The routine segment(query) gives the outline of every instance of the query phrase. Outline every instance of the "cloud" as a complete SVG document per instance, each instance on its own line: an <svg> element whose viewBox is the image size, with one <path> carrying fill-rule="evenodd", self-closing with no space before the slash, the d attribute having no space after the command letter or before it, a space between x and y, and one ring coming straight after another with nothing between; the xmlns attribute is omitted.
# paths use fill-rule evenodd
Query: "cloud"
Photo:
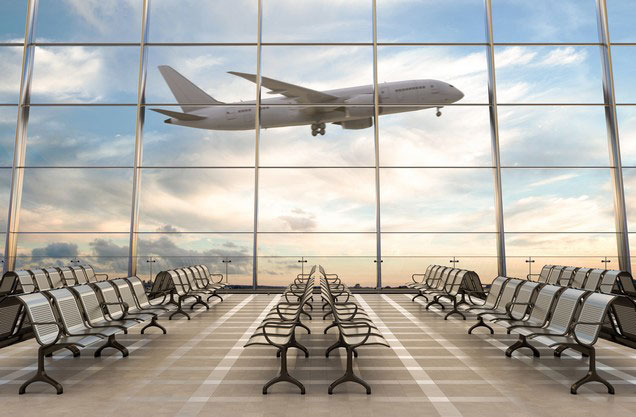
<svg viewBox="0 0 636 417"><path fill-rule="evenodd" d="M49 244L44 247L32 249L31 256L41 258L73 257L77 256L78 252L78 247L76 244L63 242L55 242Z"/></svg>
<svg viewBox="0 0 636 417"><path fill-rule="evenodd" d="M295 231L313 231L316 227L315 215L298 208L291 209L292 215L280 216L280 219L287 224L290 230Z"/></svg>
<svg viewBox="0 0 636 417"><path fill-rule="evenodd" d="M554 183L569 180L578 176L577 174L564 174L562 175L557 175L549 177L545 179L533 182L527 185L530 187L536 187Z"/></svg>

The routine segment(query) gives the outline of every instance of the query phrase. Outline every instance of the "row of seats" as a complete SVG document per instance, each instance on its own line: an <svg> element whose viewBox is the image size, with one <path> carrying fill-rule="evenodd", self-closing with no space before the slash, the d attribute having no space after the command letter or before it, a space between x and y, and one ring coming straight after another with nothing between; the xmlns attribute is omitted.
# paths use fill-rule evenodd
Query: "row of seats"
<svg viewBox="0 0 636 417"><path fill-rule="evenodd" d="M604 293L616 293L628 295L636 295L636 291L631 274L626 271L616 270L596 269L579 267L552 265L545 265L539 274L528 274L528 280L536 280L537 282L574 288L590 291L598 291Z"/></svg>
<svg viewBox="0 0 636 417"><path fill-rule="evenodd" d="M267 382L264 386L262 392L265 396L269 387L279 382L289 382L299 387L303 396L305 392L305 387L300 381L289 374L287 363L287 351L291 348L299 349L305 353L305 357L309 357L309 350L297 341L295 333L296 327L302 327L310 334L310 329L300 321L303 314L311 319L311 315L305 310L305 306L312 308L311 304L314 281L314 270L307 276L299 275L285 290L279 302L271 308L261 323L250 337L244 347L257 346L274 346L277 350L277 356L281 358L279 375Z"/></svg>
<svg viewBox="0 0 636 417"><path fill-rule="evenodd" d="M191 311L196 305L200 305L209 310L209 302L212 297L216 297L223 301L223 298L217 293L227 285L222 282L223 276L220 274L210 274L206 265L195 265L171 270L163 271L158 274L153 283L150 293L153 297L170 297L168 303L176 306L177 308L169 317L170 321L177 314L183 315L190 321L190 316L183 308L184 302L189 299L195 300L190 306ZM211 277L220 277L217 282ZM206 302L202 299L206 296Z"/></svg>
<svg viewBox="0 0 636 417"><path fill-rule="evenodd" d="M141 335L149 327L157 327L165 334L167 330L157 322L159 315L169 311L169 307L153 305L147 297L142 282L137 276L118 279L25 293L15 296L24 307L26 317L40 346L38 350L38 367L34 376L26 381L19 389L19 394L24 394L28 386L35 382L45 382L55 387L58 395L63 393L63 386L45 372L45 358L62 349L69 349L75 357L80 356L80 349L95 345L99 346L93 355L98 358L105 348L114 348L120 351L124 357L128 356L128 350L115 339L116 335L128 332L131 327L146 323L141 330Z"/></svg>
<svg viewBox="0 0 636 417"><path fill-rule="evenodd" d="M499 276L492 283L488 292L465 291L463 295L468 305L462 312L473 315L478 322L468 329L469 334L478 327L484 327L494 334L493 325L502 326L508 333L519 334L519 340L508 348L506 354L509 358L515 350L523 347L531 349L535 357L539 357L539 351L531 343L537 342L554 349L555 356L559 357L564 350L571 349L582 353L585 357L589 357L589 369L587 375L571 386L571 393L576 394L579 387L586 383L596 381L605 384L609 393L614 394L614 388L604 379L598 375L596 368L594 346L604 325L616 326L616 331L620 331L616 318L611 313L618 300L629 298L616 294L607 294L599 291L605 277L606 288L609 288L609 276L615 282L618 275L610 274L606 270L599 278L599 283L594 291L527 280ZM459 273L453 268L432 265L428 268L422 283L428 289L420 290L429 295L435 294L432 288L445 283L454 282ZM582 286L588 281L591 271L587 271ZM579 268L568 283L572 283ZM635 309L632 302L632 314ZM596 281L596 274L592 276Z"/></svg>
<svg viewBox="0 0 636 417"><path fill-rule="evenodd" d="M5 288L12 294L17 292L28 293L36 291L43 291L75 285L93 283L109 279L108 274L97 274L90 265L72 265L72 266L10 271L4 274L0 287Z"/></svg>
<svg viewBox="0 0 636 417"><path fill-rule="evenodd" d="M345 374L332 383L328 389L328 393L332 394L335 387L345 382L355 382L365 387L367 394L371 394L371 388L369 384L353 372L353 358L358 356L357 348L371 345L391 347L375 325L370 317L359 304L355 301L346 285L341 281L337 274L326 274L324 269L320 266L320 287L323 304L321 309L326 310L323 320L330 316L334 319L331 324L324 329L326 335L330 329L334 328L338 329L338 340L325 351L326 358L335 349L342 348L346 349L346 367Z"/></svg>

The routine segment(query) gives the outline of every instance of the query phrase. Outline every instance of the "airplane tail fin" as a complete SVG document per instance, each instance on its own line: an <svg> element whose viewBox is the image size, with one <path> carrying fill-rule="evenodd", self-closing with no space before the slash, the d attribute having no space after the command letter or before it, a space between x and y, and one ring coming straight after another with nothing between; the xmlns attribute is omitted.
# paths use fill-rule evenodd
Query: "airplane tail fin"
<svg viewBox="0 0 636 417"><path fill-rule="evenodd" d="M158 67L160 72L177 101L185 113L191 112L202 108L209 104L224 104L216 100L194 84L170 66L163 65Z"/></svg>

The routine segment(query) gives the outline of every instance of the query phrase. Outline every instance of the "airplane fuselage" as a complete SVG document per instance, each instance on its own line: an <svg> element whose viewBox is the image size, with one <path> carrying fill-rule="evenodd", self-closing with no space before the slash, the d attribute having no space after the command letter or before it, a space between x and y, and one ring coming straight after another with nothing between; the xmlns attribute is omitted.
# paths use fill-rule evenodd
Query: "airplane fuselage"
<svg viewBox="0 0 636 417"><path fill-rule="evenodd" d="M312 106L312 103L300 103L294 98L280 97L261 100L260 124L262 128L336 123L347 129L362 129L370 126L370 120L374 113L373 85L362 86L323 91L336 98L332 101ZM439 108L457 101L463 97L463 93L451 85L438 80L412 80L408 81L379 83L378 90L379 105L393 105L388 107L380 107L380 114L389 114L415 111L430 108ZM167 119L166 123L196 128L215 130L248 130L255 129L256 102L253 100L203 107L189 113L201 117L201 120L181 120L173 118Z"/></svg>

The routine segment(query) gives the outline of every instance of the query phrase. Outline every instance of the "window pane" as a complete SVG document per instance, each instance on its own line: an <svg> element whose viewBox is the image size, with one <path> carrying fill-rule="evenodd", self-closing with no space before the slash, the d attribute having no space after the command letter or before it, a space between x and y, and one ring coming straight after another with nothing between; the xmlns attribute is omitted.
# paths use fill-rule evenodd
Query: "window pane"
<svg viewBox="0 0 636 417"><path fill-rule="evenodd" d="M139 47L86 47L82 46L62 47L37 47L35 53L32 86L32 103L136 103L139 71Z"/></svg>
<svg viewBox="0 0 636 417"><path fill-rule="evenodd" d="M488 103L486 50L482 47L468 46L417 46L413 47L397 46L392 47L384 46L378 48L378 77L380 92L380 103L387 104L420 104L443 105L457 102L461 104L472 103ZM431 83L416 84L422 89L413 89L412 81L431 81ZM403 85L385 85L385 83L408 81ZM382 88L387 87L386 96L382 95ZM456 94L458 89L463 96Z"/></svg>
<svg viewBox="0 0 636 417"><path fill-rule="evenodd" d="M11 180L11 168L0 168L0 232L5 232L7 229L8 209L10 196Z"/></svg>
<svg viewBox="0 0 636 417"><path fill-rule="evenodd" d="M251 130L232 131L228 130L214 130L194 128L189 126L181 126L166 122L169 118L162 114L150 111L146 113L143 142L144 151L143 156L143 166L254 166L255 160L255 136L253 116L256 107L215 106L213 110L219 112L221 119L240 117L238 110L252 109L248 116L252 117ZM169 107L162 108L171 111L181 111L181 108Z"/></svg>
<svg viewBox="0 0 636 417"><path fill-rule="evenodd" d="M16 136L16 131L18 108L9 106L5 107L3 105L0 109L0 167L11 167L13 162L13 153Z"/></svg>
<svg viewBox="0 0 636 417"><path fill-rule="evenodd" d="M221 273L225 276L227 263L228 283L232 285L252 285L252 273L253 233L224 235L219 234L145 233L138 236L138 275L146 279L154 278L158 271L194 264L206 264L212 273Z"/></svg>
<svg viewBox="0 0 636 417"><path fill-rule="evenodd" d="M220 1L181 0L163 0L150 2L150 9L151 23L149 27L149 38L151 42L257 42L257 2L250 0L236 0L231 3Z"/></svg>
<svg viewBox="0 0 636 417"><path fill-rule="evenodd" d="M140 204L140 219L139 230L145 232L160 232L164 231L187 232L253 231L254 216L253 212L254 202L254 169L164 169L144 168L142 175L142 186Z"/></svg>
<svg viewBox="0 0 636 417"><path fill-rule="evenodd" d="M130 228L132 177L132 169L104 169L94 168L72 169L47 169L25 168L20 220L20 232L129 232Z"/></svg>
<svg viewBox="0 0 636 417"><path fill-rule="evenodd" d="M215 47L203 46L175 47L157 46L148 48L148 68L146 92L147 103L176 104L181 103L201 105L206 104L214 104L214 100L225 103L256 100L256 88L255 84L240 77L227 73L233 71L252 74L256 74L256 48L252 46L219 46ZM168 78L177 79L172 84L178 89L182 90L189 84L195 84L187 89L193 91L201 89L210 97L200 94L183 91L181 99L177 100L169 87L165 78L159 70L159 66L169 66L178 73L171 75L165 72ZM176 107L168 110L182 112L182 108ZM188 81L179 80L179 74Z"/></svg>
<svg viewBox="0 0 636 417"><path fill-rule="evenodd" d="M398 2L387 0L377 0L378 42L485 42L485 29L484 25L485 17L484 2L480 0L457 0L450 2L443 0L431 0L424 2L409 1L403 2Z"/></svg>
<svg viewBox="0 0 636 417"><path fill-rule="evenodd" d="M369 99L367 95L373 93L373 52L370 46L263 46L262 51L262 76L337 96L342 96L349 93L336 90L345 88L360 87L360 99ZM283 97L269 98L269 92L274 88L267 88L268 83L263 82L262 105L269 105L278 101L290 104L330 104L324 97L317 94L300 95L302 101L278 100ZM298 95L295 90L286 93L291 96ZM341 100L337 99L335 103L342 104ZM362 104L356 101L348 104ZM369 104L367 100L363 104Z"/></svg>
<svg viewBox="0 0 636 417"><path fill-rule="evenodd" d="M26 1L4 1L0 6L0 42L16 42L23 43L25 34L25 26L27 3Z"/></svg>
<svg viewBox="0 0 636 417"><path fill-rule="evenodd" d="M628 224L628 230L636 230L636 168L624 168L623 171L624 187L626 207Z"/></svg>
<svg viewBox="0 0 636 417"><path fill-rule="evenodd" d="M321 107L273 106L263 106L261 111L260 150L259 162L261 166L375 166L373 119L373 106L359 107L350 107L342 106L336 109ZM318 135L314 137L312 123L325 123L325 135ZM297 126L289 126L289 124L302 124ZM342 120L346 123L337 126ZM351 118L351 122L347 123L347 118Z"/></svg>
<svg viewBox="0 0 636 417"><path fill-rule="evenodd" d="M578 165L608 166L609 162L605 111L603 107L563 106L507 106L498 108L501 163L505 166L555 166Z"/></svg>
<svg viewBox="0 0 636 417"><path fill-rule="evenodd" d="M636 65L636 46L612 46L612 63L615 86L615 94L617 103L636 103L636 85L634 69Z"/></svg>
<svg viewBox="0 0 636 417"><path fill-rule="evenodd" d="M140 42L142 20L141 15L142 1L94 1L40 0L38 4L36 29L37 41L45 42Z"/></svg>
<svg viewBox="0 0 636 417"><path fill-rule="evenodd" d="M360 168L296 169L268 169L259 170L259 231L326 232L342 231L353 232L375 231L375 175L373 169Z"/></svg>
<svg viewBox="0 0 636 417"><path fill-rule="evenodd" d="M614 220L613 199L609 169L527 169L503 168L502 173L502 180L505 226L507 232L615 232Z"/></svg>
<svg viewBox="0 0 636 417"><path fill-rule="evenodd" d="M16 269L40 268L44 266L65 266L80 263L92 265L96 272L109 274L109 278L128 276L128 254L129 234L21 234L18 239L18 247L16 261Z"/></svg>
<svg viewBox="0 0 636 417"><path fill-rule="evenodd" d="M634 23L636 20L636 9L632 0L606 0L610 34L610 38L612 42L632 42L636 41L636 32L634 29Z"/></svg>
<svg viewBox="0 0 636 417"><path fill-rule="evenodd" d="M346 233L330 234L326 233L312 234L274 234L260 233L258 239L258 267L259 285L288 285L290 277L300 273L301 267L299 260L306 259L305 270L316 264L322 265L328 273L337 273L346 284L352 287L358 284L363 287L375 287L377 282L376 275L376 237L374 233L360 234Z"/></svg>
<svg viewBox="0 0 636 417"><path fill-rule="evenodd" d="M127 166L132 167L134 154L136 113L136 107L77 107L41 107L37 106L30 109L26 158L26 166Z"/></svg>
<svg viewBox="0 0 636 417"><path fill-rule="evenodd" d="M411 281L411 274L424 272L427 266L431 264L452 265L451 260L460 261L456 263L458 268L464 268L476 271L484 284L489 283L497 275L496 237L495 233L479 233L465 234L457 233L443 234L427 233L423 234L411 233L382 233L382 270L383 286L397 287Z"/></svg>
<svg viewBox="0 0 636 417"><path fill-rule="evenodd" d="M495 56L498 103L603 103L601 77L601 70L598 47L580 46L515 46L511 47L495 47Z"/></svg>
<svg viewBox="0 0 636 417"><path fill-rule="evenodd" d="M380 155L381 165L386 166L491 166L491 138L489 120L489 112L487 107L449 106L442 110L442 117L435 117L435 110L415 110L411 108L391 107L381 108L382 116L379 123ZM404 113L385 114L400 111Z"/></svg>
<svg viewBox="0 0 636 417"><path fill-rule="evenodd" d="M22 64L23 48L21 47L0 46L0 72L2 73L2 77L0 77L0 103L5 104L17 104L19 99L19 95L21 71Z"/></svg>
<svg viewBox="0 0 636 417"><path fill-rule="evenodd" d="M617 113L621 150L622 163L624 167L627 166L636 167L636 107L628 106L617 106Z"/></svg>
<svg viewBox="0 0 636 417"><path fill-rule="evenodd" d="M372 42L372 0L360 0L343 2L330 0L324 0L316 2L306 2L291 0L263 0L262 42Z"/></svg>
<svg viewBox="0 0 636 417"><path fill-rule="evenodd" d="M535 0L531 2L520 0L494 0L492 5L494 38L498 42L598 42L598 35L596 21L595 0L561 0L557 2L550 0Z"/></svg>
<svg viewBox="0 0 636 417"><path fill-rule="evenodd" d="M478 231L482 232L495 231L493 173L491 169L389 169L383 168L380 175L382 231L421 232L438 231L469 232Z"/></svg>
<svg viewBox="0 0 636 417"><path fill-rule="evenodd" d="M569 265L582 267L618 269L616 235L612 233L600 234L586 234L582 233L572 234L562 233L556 234L544 233L528 234L506 233L506 239L507 271L509 275L524 278L530 273L538 274L544 264ZM534 262L530 266L528 262L530 256ZM610 260L605 267L605 260Z"/></svg>

